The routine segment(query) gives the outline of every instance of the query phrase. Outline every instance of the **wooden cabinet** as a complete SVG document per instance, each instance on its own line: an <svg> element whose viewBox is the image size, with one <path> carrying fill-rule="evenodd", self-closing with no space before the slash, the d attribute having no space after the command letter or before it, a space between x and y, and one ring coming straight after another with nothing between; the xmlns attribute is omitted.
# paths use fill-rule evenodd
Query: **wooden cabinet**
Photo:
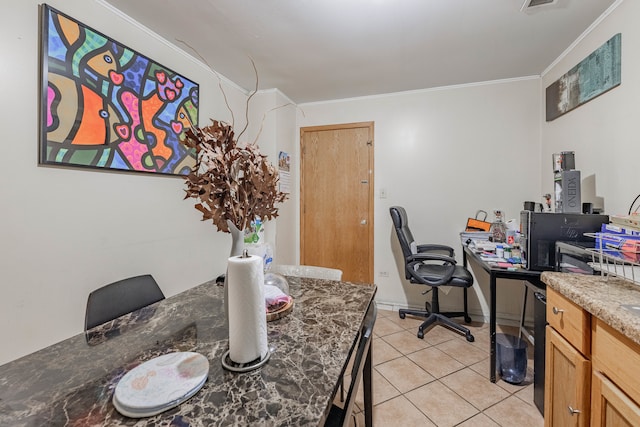
<svg viewBox="0 0 640 427"><path fill-rule="evenodd" d="M640 426L640 384L638 372L640 365L640 346L601 320L586 311L552 289L547 288L547 320L549 324L546 331L545 414L545 427L581 426L632 427Z"/></svg>
<svg viewBox="0 0 640 427"><path fill-rule="evenodd" d="M640 346L598 319L596 319L593 335L593 372L592 407L592 426L640 426L640 385L638 371L640 364Z"/></svg>
<svg viewBox="0 0 640 427"><path fill-rule="evenodd" d="M640 426L640 407L623 392L617 386L598 371L594 371L592 381L592 426L621 427L635 427Z"/></svg>
<svg viewBox="0 0 640 427"><path fill-rule="evenodd" d="M589 315L584 311L551 289L547 289L547 320L549 324L546 331L545 392L545 426L563 427L568 426L584 427L589 426L590 412L590 395L591 363L589 357L589 338L584 338L590 336Z"/></svg>

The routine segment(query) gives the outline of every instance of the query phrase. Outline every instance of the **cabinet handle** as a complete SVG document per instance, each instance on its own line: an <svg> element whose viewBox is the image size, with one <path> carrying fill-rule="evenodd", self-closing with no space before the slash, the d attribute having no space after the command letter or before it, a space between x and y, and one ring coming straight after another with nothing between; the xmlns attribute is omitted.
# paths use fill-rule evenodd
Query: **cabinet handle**
<svg viewBox="0 0 640 427"><path fill-rule="evenodd" d="M581 412L580 410L572 408L571 406L568 406L568 411L571 416L573 416L575 414L580 414Z"/></svg>
<svg viewBox="0 0 640 427"><path fill-rule="evenodd" d="M558 309L558 308L554 306L552 309L553 314L557 315L558 314L562 313L565 311L562 309Z"/></svg>

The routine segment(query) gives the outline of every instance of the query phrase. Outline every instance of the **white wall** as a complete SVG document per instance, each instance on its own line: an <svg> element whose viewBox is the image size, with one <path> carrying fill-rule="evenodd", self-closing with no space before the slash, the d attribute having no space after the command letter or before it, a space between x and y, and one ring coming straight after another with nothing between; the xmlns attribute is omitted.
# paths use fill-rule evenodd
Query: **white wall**
<svg viewBox="0 0 640 427"><path fill-rule="evenodd" d="M296 151L296 144L298 132L296 126L296 116L297 106L288 98L278 91L276 98L275 111L277 127L275 137L277 151L283 151L291 155L291 169L289 179L290 192L288 200L280 207L277 223L278 230L276 239L275 261L281 264L297 264L299 260L299 235L296 220L299 215L299 158L293 156Z"/></svg>
<svg viewBox="0 0 640 427"><path fill-rule="evenodd" d="M250 101L250 111L256 111L248 126L248 133L253 136L250 142L255 140L263 154L268 156L277 167L278 152L283 151L292 154L295 148L296 105L285 95L277 89L258 92ZM281 264L296 264L298 259L296 250L299 246L299 234L294 224L298 213L298 192L297 175L291 174L291 192L286 202L280 205L277 220L268 221L265 225L265 236L267 241L273 249L274 262Z"/></svg>
<svg viewBox="0 0 640 427"><path fill-rule="evenodd" d="M622 2L543 75L540 95L543 108L546 88L617 33L622 33L622 81L621 85L551 122L545 122L542 115L541 177L542 189L553 193L552 153L563 151L575 151L576 169L580 170L583 183L582 201L594 202L596 207L604 207L607 214L626 214L632 201L640 192L638 185L640 174L638 163L640 157L638 99L640 91L640 28L637 24L640 13L640 2L631 0ZM585 184L593 191L585 191Z"/></svg>
<svg viewBox="0 0 640 427"><path fill-rule="evenodd" d="M101 285L132 275L152 273L167 297L211 279L224 271L230 247L230 235L217 232L214 226L200 221L201 215L193 208L194 199L183 200L183 179L142 174L109 173L78 169L43 167L37 165L38 135L38 0L12 1L11 11L0 16L1 85L4 101L0 107L0 120L4 131L0 194L2 209L0 215L0 343L0 364L81 332L83 328L85 304L88 293ZM230 117L214 75L183 52L126 19L99 1L71 0L49 0L50 5L200 84L200 124L208 124L210 117L229 121ZM236 128L244 125L245 93L227 81L225 90L236 116ZM273 136L267 135L261 145L267 147L275 143ZM250 121L261 121L262 112L255 111Z"/></svg>
<svg viewBox="0 0 640 427"><path fill-rule="evenodd" d="M395 308L409 305L419 307L424 305L423 287L408 284L404 277L397 241L389 214L389 206L402 204L407 210L412 231L418 241L445 243L457 249L457 258L461 262L461 248L458 234L464 227L467 217L482 209L492 214L493 209L505 210L507 218L517 218L524 200L540 200L539 171L539 78L523 79L329 102L302 104L298 116L298 127L365 121L375 121L375 282L378 286L377 301ZM498 309L500 317L517 318L522 291L519 285L501 292ZM482 282L474 286L470 299L470 311L478 316L486 314L487 284ZM459 289L442 298L443 309L457 309L461 303ZM379 199L380 189L386 189L387 199ZM388 272L390 277L383 277L380 272Z"/></svg>

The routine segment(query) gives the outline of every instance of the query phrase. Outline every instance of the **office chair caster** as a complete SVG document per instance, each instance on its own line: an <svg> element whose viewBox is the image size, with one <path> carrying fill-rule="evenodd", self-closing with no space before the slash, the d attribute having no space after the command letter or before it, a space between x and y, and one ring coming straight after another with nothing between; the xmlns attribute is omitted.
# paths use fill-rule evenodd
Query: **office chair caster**
<svg viewBox="0 0 640 427"><path fill-rule="evenodd" d="M417 336L419 339L423 339L424 337L424 332L421 330L419 330L417 334Z"/></svg>
<svg viewBox="0 0 640 427"><path fill-rule="evenodd" d="M468 324L471 323L472 318L471 320L470 315L469 317L468 315L464 317L465 324L466 323Z"/></svg>
<svg viewBox="0 0 640 427"><path fill-rule="evenodd" d="M466 335L466 340L469 342L474 342L475 339L474 339L473 335L469 332L467 332Z"/></svg>

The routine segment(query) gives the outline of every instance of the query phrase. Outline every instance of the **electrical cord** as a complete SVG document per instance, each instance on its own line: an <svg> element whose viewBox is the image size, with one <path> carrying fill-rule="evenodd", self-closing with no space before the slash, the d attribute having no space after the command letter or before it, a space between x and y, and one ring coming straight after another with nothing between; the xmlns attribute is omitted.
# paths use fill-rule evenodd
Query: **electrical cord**
<svg viewBox="0 0 640 427"><path fill-rule="evenodd" d="M640 204L634 211L633 208L633 207L636 202L640 197L640 193L639 195L635 197L635 198L631 204L629 208L628 215L631 215L633 210L633 213L636 213L640 207Z"/></svg>

